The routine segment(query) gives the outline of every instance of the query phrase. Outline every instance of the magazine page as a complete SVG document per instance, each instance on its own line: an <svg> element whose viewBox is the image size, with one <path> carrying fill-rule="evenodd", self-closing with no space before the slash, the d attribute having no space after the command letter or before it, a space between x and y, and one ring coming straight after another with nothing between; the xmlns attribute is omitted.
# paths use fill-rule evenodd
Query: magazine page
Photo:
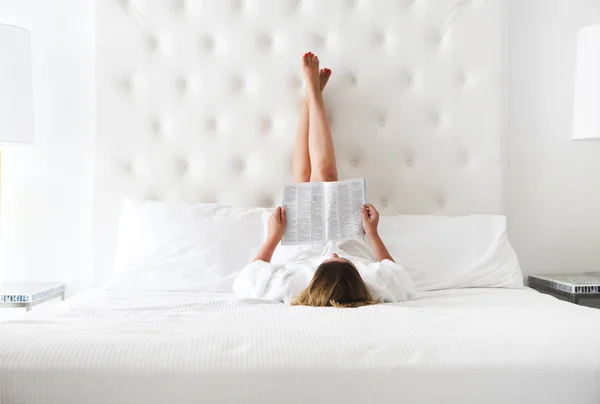
<svg viewBox="0 0 600 404"><path fill-rule="evenodd" d="M366 184L364 179L353 179L351 180L325 183L326 217L326 240L337 240L361 237L365 234L362 225L362 218L361 205L366 203Z"/></svg>
<svg viewBox="0 0 600 404"><path fill-rule="evenodd" d="M286 229L282 241L282 245L320 243L325 241L325 218L324 183L298 183L290 185L284 185L282 195L282 205L286 210Z"/></svg>

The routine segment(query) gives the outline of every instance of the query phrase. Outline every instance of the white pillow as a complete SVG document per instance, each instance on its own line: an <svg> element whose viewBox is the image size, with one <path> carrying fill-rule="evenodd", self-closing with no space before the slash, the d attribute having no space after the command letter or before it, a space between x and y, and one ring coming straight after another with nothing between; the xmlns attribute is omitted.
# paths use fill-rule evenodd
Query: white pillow
<svg viewBox="0 0 600 404"><path fill-rule="evenodd" d="M264 218L266 213L264 208L237 208L211 204L189 204L148 201L144 202L135 202L125 199L120 217L114 270L118 275L106 285L109 289L128 290L187 291L207 292L230 291L237 275L255 256L265 237Z"/></svg>
<svg viewBox="0 0 600 404"><path fill-rule="evenodd" d="M510 288L523 288L523 278L517 257L509 242L506 232L506 220L505 216L485 215L478 215L459 217L427 216L382 216L380 220L379 233L393 258L406 268L416 285L417 290L434 290L456 288L487 287Z"/></svg>

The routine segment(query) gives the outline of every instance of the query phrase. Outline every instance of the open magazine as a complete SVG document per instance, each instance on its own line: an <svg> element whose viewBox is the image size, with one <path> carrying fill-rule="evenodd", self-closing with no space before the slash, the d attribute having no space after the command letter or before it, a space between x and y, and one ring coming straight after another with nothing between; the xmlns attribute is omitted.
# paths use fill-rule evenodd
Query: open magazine
<svg viewBox="0 0 600 404"><path fill-rule="evenodd" d="M282 197L282 205L286 210L286 229L282 241L282 245L301 244L309 244L360 237L364 235L362 220L361 205L366 203L366 182L363 178L334 182L323 182L301 183L283 186Z"/></svg>

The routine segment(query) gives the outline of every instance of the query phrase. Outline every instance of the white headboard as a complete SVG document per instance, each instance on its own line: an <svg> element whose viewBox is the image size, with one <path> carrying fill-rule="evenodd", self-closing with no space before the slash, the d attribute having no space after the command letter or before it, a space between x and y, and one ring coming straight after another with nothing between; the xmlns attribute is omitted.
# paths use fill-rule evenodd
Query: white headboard
<svg viewBox="0 0 600 404"><path fill-rule="evenodd" d="M386 214L440 214L503 213L505 194L504 172L502 70L505 7L502 0L105 0L97 2L97 130L95 172L95 272L98 280L111 270L117 218L123 196L142 198L272 207L278 200L282 182L291 181L291 157L302 90L300 59L305 52L313 50L334 73L325 93L335 141L340 178L367 177L368 199Z"/></svg>

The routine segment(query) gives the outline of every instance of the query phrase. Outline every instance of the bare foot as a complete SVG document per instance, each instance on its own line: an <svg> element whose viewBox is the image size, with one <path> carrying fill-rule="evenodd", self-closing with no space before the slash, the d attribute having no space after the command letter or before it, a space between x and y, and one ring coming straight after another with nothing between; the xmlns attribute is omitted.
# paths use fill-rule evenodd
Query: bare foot
<svg viewBox="0 0 600 404"><path fill-rule="evenodd" d="M317 56L310 52L303 56L303 70L308 91L308 95L315 95L320 94L321 90L320 76L319 65L319 60Z"/></svg>
<svg viewBox="0 0 600 404"><path fill-rule="evenodd" d="M320 80L320 88L321 92L322 92L327 84L327 83L331 76L331 70L327 68L325 68L320 70L319 78Z"/></svg>

